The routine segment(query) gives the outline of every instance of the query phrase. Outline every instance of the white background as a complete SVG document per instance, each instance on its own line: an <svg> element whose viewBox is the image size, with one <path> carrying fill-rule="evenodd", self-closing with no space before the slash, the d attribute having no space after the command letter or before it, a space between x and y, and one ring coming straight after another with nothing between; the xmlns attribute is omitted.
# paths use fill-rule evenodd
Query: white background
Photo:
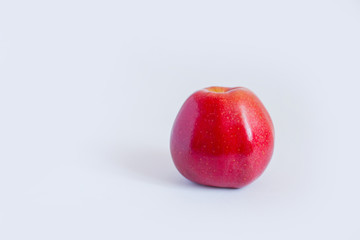
<svg viewBox="0 0 360 240"><path fill-rule="evenodd" d="M92 1L13 1L0 0L0 239L237 239L359 239L360 189L359 125L360 119L360 2L356 0L320 1L316 0L290 1ZM237 190L203 187L187 181L175 169L169 153L170 130L177 113L185 99L196 90L213 85L226 86L244 86L255 92L266 106L274 122L276 133L275 153L265 173L251 185Z"/></svg>

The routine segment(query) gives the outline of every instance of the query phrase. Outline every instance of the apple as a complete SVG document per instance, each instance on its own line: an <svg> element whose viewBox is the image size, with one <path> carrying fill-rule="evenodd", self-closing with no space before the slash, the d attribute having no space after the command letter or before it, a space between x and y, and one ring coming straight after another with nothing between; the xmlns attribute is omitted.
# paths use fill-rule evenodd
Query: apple
<svg viewBox="0 0 360 240"><path fill-rule="evenodd" d="M228 188L240 188L252 182L263 173L271 158L274 146L274 128L270 116L262 103L254 93L243 87L228 88L224 87L210 87L195 92L185 101L176 118L171 132L170 149L174 164L180 173L186 178L199 184L210 186Z"/></svg>

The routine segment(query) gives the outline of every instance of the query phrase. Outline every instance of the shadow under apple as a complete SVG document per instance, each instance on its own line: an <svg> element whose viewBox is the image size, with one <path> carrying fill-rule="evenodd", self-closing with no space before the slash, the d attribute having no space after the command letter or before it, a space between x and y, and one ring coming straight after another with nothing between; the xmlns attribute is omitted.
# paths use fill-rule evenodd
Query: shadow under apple
<svg viewBox="0 0 360 240"><path fill-rule="evenodd" d="M130 148L122 151L120 156L116 157L116 164L121 167L125 171L127 175L139 181L143 181L147 183L166 186L167 185L176 185L180 186L193 185L192 183L181 176L177 171L172 161L171 157L170 152L163 150L147 147L141 147L137 149Z"/></svg>

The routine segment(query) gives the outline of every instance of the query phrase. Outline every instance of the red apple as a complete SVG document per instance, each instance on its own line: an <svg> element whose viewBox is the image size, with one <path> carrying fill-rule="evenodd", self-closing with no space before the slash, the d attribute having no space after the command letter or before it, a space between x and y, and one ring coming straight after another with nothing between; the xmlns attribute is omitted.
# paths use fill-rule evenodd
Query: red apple
<svg viewBox="0 0 360 240"><path fill-rule="evenodd" d="M229 88L223 87L210 87L197 91L186 100L177 116L172 129L170 145L171 153L175 166L183 176L192 181L201 184L210 186L232 188L240 188L250 183L262 174L271 159L274 146L274 129L271 118L264 106L254 93L247 89L242 87Z"/></svg>

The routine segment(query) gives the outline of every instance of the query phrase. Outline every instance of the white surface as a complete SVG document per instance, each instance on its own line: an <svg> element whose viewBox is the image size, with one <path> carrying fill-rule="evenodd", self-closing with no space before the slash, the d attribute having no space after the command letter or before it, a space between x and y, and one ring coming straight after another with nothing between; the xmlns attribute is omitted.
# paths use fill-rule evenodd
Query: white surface
<svg viewBox="0 0 360 240"><path fill-rule="evenodd" d="M359 1L300 1L185 1L0 1L0 239L292 239L359 239L360 194L359 155L360 8ZM237 190L202 187L185 180L174 167L169 152L169 137L172 124L181 105L192 92L211 85L248 87L260 97L273 118L276 132L276 146L273 158L265 173L250 186Z"/></svg>

